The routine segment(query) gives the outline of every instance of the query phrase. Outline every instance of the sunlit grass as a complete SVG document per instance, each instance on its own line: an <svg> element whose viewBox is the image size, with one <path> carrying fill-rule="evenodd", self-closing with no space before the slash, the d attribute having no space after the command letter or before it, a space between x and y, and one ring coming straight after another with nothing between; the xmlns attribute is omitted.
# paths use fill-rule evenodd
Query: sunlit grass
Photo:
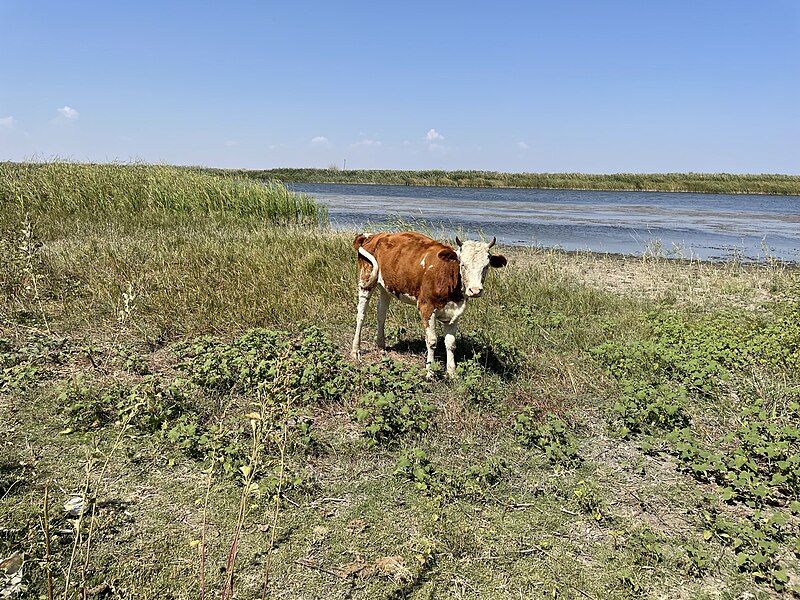
<svg viewBox="0 0 800 600"><path fill-rule="evenodd" d="M233 177L221 177L168 166L137 164L116 164L94 165L60 162L34 163L8 163L0 163L0 205L6 208L0 213L0 226L25 213L44 227L55 226L65 220L112 221L118 224L133 221L161 220L179 216L231 216L246 217L279 224L317 224L326 220L325 211L309 197L287 191L285 187L275 182L262 182Z"/></svg>
<svg viewBox="0 0 800 600"><path fill-rule="evenodd" d="M233 538L238 544L237 597L261 597L265 558L272 557L272 587L286 597L578 597L760 595L765 586L738 570L732 553L717 541L704 539L708 484L700 485L668 459L617 435L612 410L621 389L590 352L603 343L649 342L648 315L769 314L771 302L795 289L796 270L784 265L713 264L502 247L510 265L489 275L486 296L470 304L462 321L457 349L462 379L413 382L424 361L424 338L415 308L392 303L387 324L388 355L399 363L396 383L435 408L425 433L398 438L398 446L370 447L352 414L361 397L349 380L323 389L337 399L305 406L286 423L310 423L317 443L304 450L290 437L289 464L300 469L303 484L289 489L281 506L254 492L243 514L239 508L249 478L226 478L174 442L199 445L218 424L224 440L249 439L263 416L284 409L274 403L282 378L267 344L242 347L241 355L223 350L243 332L257 326L307 337L309 353L280 354L295 371L312 382L325 368L381 369L372 306L364 336L364 360L358 368L345 357L355 314L355 259L350 235L311 225L325 218L311 202L273 186L163 166L0 165L0 476L0 558L24 551L30 593L43 595L48 564L60 591L75 529L60 507L89 481L99 509L89 560L77 569L89 589L134 590L139 597L199 597L199 544L206 544L207 597L218 596ZM797 396L795 375L744 372L758 393L731 394L727 388L689 407L699 431L716 437L730 431L731 408L766 392L782 400ZM523 407L531 416L547 410L563 417L580 460L553 463L538 448L521 445L512 425ZM395 474L398 457L412 444L425 452L449 500L438 500ZM133 390L149 390L147 412L181 410L169 418L169 429L146 432L92 407L121 411L138 398ZM484 496L453 496L448 477L485 476L485 465L504 465ZM247 382L256 374L264 380L254 387L205 394L186 384L189 379L243 376ZM711 575L687 576L688 547L700 545L714 558ZM45 485L51 496L54 562L44 561L42 511ZM387 558L413 572L412 580L368 570ZM94 447L109 458L109 470L87 473ZM262 449L265 462L275 463L283 452L270 443ZM186 370L187 348L209 348ZM740 519L744 507L721 505L717 509ZM365 570L341 576L364 562Z"/></svg>

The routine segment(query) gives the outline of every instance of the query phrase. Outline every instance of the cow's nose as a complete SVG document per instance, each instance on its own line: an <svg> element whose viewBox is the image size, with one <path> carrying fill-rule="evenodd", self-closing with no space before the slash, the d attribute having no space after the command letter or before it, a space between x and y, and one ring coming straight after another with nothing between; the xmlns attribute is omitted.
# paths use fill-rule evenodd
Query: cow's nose
<svg viewBox="0 0 800 600"><path fill-rule="evenodd" d="M483 289L484 288L476 287L472 287L468 289L468 295L472 297L478 297L482 295Z"/></svg>

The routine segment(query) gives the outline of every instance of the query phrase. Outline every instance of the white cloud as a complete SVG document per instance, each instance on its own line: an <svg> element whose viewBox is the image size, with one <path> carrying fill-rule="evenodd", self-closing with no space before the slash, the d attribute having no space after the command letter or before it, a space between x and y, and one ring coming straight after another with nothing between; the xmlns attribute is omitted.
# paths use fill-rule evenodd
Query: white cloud
<svg viewBox="0 0 800 600"><path fill-rule="evenodd" d="M223 144L227 147L234 147L239 145L239 142L234 140L228 140Z"/></svg>
<svg viewBox="0 0 800 600"><path fill-rule="evenodd" d="M310 142L313 145L327 145L329 142L328 138L324 136L316 136L311 139Z"/></svg>
<svg viewBox="0 0 800 600"><path fill-rule="evenodd" d="M434 129L432 128L426 133L425 139L427 142L432 143L438 141L442 141L446 138Z"/></svg>
<svg viewBox="0 0 800 600"><path fill-rule="evenodd" d="M15 125L15 120L13 116L9 116L0 118L0 129L10 129Z"/></svg>
<svg viewBox="0 0 800 600"><path fill-rule="evenodd" d="M58 113L65 118L71 120L76 120L79 116L79 112L73 108L66 106L57 109Z"/></svg>
<svg viewBox="0 0 800 600"><path fill-rule="evenodd" d="M361 139L352 146L357 147L363 146L366 147L378 147L382 146L382 142L377 140L367 139Z"/></svg>
<svg viewBox="0 0 800 600"><path fill-rule="evenodd" d="M517 147L521 150L526 150L530 149L530 148L529 144L523 141L519 141L518 143L517 141Z"/></svg>

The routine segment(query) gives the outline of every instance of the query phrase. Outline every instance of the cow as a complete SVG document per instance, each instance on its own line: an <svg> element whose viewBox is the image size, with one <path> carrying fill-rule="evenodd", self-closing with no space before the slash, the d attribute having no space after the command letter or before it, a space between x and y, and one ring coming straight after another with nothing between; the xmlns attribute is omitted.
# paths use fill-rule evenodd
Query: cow
<svg viewBox="0 0 800 600"><path fill-rule="evenodd" d="M427 349L426 369L429 379L433 374L434 353L437 341L435 324L437 320L444 326L447 377L455 376L455 363L454 352L458 321L466 308L468 299L480 297L483 293L484 283L489 267L500 268L507 264L506 258L498 254L493 255L488 251L495 245L496 237L490 243L455 238L457 249L415 232L359 234L352 243L357 253L358 271L358 309L351 355L356 361L360 356L361 335L363 322L370 298L375 289L379 290L377 313L377 347L385 351L385 323L389 302L392 297L417 307L422 321Z"/></svg>

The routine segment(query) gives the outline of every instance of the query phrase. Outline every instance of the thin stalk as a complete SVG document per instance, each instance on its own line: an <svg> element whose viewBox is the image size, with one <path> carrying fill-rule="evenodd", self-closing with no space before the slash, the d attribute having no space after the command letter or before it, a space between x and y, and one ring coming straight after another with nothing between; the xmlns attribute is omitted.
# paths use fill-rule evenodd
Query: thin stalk
<svg viewBox="0 0 800 600"><path fill-rule="evenodd" d="M53 581L51 559L51 547L49 525L49 490L48 485L45 485L44 492L43 506L42 523L42 527L45 544L45 559L47 578L47 600L53 600Z"/></svg>
<svg viewBox="0 0 800 600"><path fill-rule="evenodd" d="M84 506L81 511L75 524L75 536L72 547L69 564L67 570L65 581L64 593L63 598L67 600L69 593L72 571L80 542L83 519L85 513ZM91 455L87 455L86 474L82 493L81 497L85 503L90 486L91 472L94 462Z"/></svg>
<svg viewBox="0 0 800 600"><path fill-rule="evenodd" d="M288 434L288 417L290 406L290 395L287 389L282 432L281 444L279 448L280 454L280 459L277 490L275 496L275 503L273 511L273 516L270 534L270 539L265 566L264 581L261 599L266 600L269 587L269 580L272 558L276 535L277 524L279 516L281 504L280 500L281 496L285 470L285 459Z"/></svg>
<svg viewBox="0 0 800 600"><path fill-rule="evenodd" d="M199 592L201 600L205 599L206 582L205 581L205 567L207 554L206 543L207 517L207 512L213 473L214 461L208 469L208 477L202 517L200 551L199 576Z"/></svg>
<svg viewBox="0 0 800 600"><path fill-rule="evenodd" d="M250 489L258 463L259 445L255 425L252 429L252 448L248 471L245 475L237 519L226 563L226 576L224 584L220 594L221 600L225 600L233 597L235 566L239 542L247 507L247 503L250 493Z"/></svg>
<svg viewBox="0 0 800 600"><path fill-rule="evenodd" d="M91 515L84 558L81 570L81 594L83 598L87 598L86 577L89 565L91 546L96 516L95 506L96 502L96 497L90 504ZM120 429L112 447L109 453L107 454L99 475L97 479L98 487L102 481L105 473L112 457L121 444L121 441L135 413L133 410L127 416ZM88 499L88 492L90 483L91 473L87 466L87 479L83 497L85 503ZM74 544L67 581L67 586L65 589L65 599L69 582L69 577L76 551L77 546ZM78 528L79 532L83 514L87 511L83 510L79 518ZM79 543L79 536L76 536L76 543Z"/></svg>

